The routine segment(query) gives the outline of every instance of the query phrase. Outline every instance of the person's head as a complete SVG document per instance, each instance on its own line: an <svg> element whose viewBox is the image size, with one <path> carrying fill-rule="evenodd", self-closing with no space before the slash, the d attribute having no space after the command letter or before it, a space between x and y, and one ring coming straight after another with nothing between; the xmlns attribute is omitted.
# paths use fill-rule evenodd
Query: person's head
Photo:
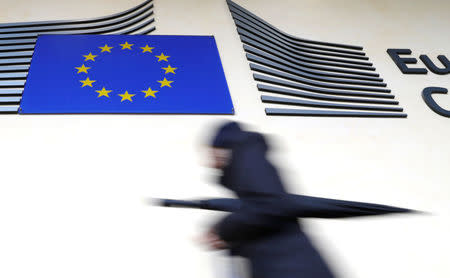
<svg viewBox="0 0 450 278"><path fill-rule="evenodd" d="M231 158L232 154L232 150L238 138L242 131L238 123L230 121L220 126L214 136L212 141L209 146L210 148L210 153L212 161L210 166L217 169L222 169L227 166Z"/></svg>
<svg viewBox="0 0 450 278"><path fill-rule="evenodd" d="M228 164L231 158L231 151L230 149L220 148L210 147L210 154L211 160L210 167L218 169L222 169L226 167Z"/></svg>

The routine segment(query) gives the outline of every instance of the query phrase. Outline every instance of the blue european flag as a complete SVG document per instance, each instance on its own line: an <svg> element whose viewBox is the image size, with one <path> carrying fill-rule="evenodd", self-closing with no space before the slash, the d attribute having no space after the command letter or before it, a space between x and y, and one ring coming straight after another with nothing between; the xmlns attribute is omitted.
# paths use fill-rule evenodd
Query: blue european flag
<svg viewBox="0 0 450 278"><path fill-rule="evenodd" d="M84 113L172 113L205 114L233 114L234 110L214 37L208 36L128 35L41 35L37 41L19 110L23 114Z"/></svg>

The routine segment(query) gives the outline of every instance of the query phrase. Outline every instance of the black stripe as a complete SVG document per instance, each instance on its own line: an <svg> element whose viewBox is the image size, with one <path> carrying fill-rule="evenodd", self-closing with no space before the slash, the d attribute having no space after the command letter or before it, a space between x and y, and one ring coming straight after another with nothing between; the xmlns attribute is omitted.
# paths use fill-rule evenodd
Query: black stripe
<svg viewBox="0 0 450 278"><path fill-rule="evenodd" d="M19 106L17 105L13 106L0 106L0 114L17 114L18 112Z"/></svg>
<svg viewBox="0 0 450 278"><path fill-rule="evenodd" d="M20 96L22 95L23 89L21 88L15 88L13 89L0 89L0 96Z"/></svg>
<svg viewBox="0 0 450 278"><path fill-rule="evenodd" d="M322 110L316 110L294 109L265 108L266 115L294 116L304 116L327 117L363 117L386 118L406 118L408 114L402 113L384 113L370 112L344 111Z"/></svg>
<svg viewBox="0 0 450 278"><path fill-rule="evenodd" d="M270 54L277 63L281 61L290 65L296 65L305 68L316 69L316 70L341 73L345 74L349 74L351 76L360 75L358 78L364 78L361 76L378 77L379 74L372 72L357 71L353 70L343 69L339 67L328 67L319 65L315 65L307 63L297 61L297 60L267 48L262 50L257 48L246 45L244 45L244 50L249 53L265 57L265 58L270 57L266 53ZM346 78L352 78L348 77Z"/></svg>
<svg viewBox="0 0 450 278"><path fill-rule="evenodd" d="M306 68L286 62L272 55L259 51L251 51L255 54L246 54L247 59L252 62L254 62L291 73L300 76L312 79L338 83L356 84L363 85L379 86L386 87L386 83L382 83L383 79L375 77L369 77L353 75L349 75L337 73L332 73L320 71L315 70ZM257 55L261 57L255 56Z"/></svg>
<svg viewBox="0 0 450 278"><path fill-rule="evenodd" d="M241 40L243 43L251 45L265 51L269 52L278 53L273 55L282 56L288 56L300 62L323 65L346 68L361 69L359 70L373 71L376 69L371 66L361 65L339 62L329 62L324 60L316 59L309 58L304 55L293 54L289 51L277 46L270 42L268 42L248 33L249 32L244 32L238 28L238 32L241 36Z"/></svg>
<svg viewBox="0 0 450 278"><path fill-rule="evenodd" d="M0 105L15 105L20 103L21 97L4 96L0 96Z"/></svg>
<svg viewBox="0 0 450 278"><path fill-rule="evenodd" d="M279 71L273 70L269 68L263 66L250 63L250 68L255 71L269 75L278 77L301 83L319 87L338 89L345 90L368 91L374 92L389 93L391 89L381 88L367 87L338 85L330 83L328 83L313 81L290 74Z"/></svg>
<svg viewBox="0 0 450 278"><path fill-rule="evenodd" d="M131 26L143 20L152 15L153 15L153 11L147 11L137 17L122 23L116 25L99 28L89 29L84 30L64 31L48 31L36 33L30 33L10 34L0 35L0 40L19 39L17 40L24 39L30 39L37 38L38 35L43 34L96 34L107 33L117 31Z"/></svg>
<svg viewBox="0 0 450 278"><path fill-rule="evenodd" d="M254 79L265 84L258 83L257 87L259 91L295 96L299 98L283 98L263 95L261 101L286 105L295 105L337 109L402 112L403 108L397 106L398 102L394 98L387 86L375 71L372 63L367 61L369 59L362 50L362 47L315 41L294 37L280 30L231 1L227 0L228 5L246 54L247 59L250 63L250 69L254 72L259 72L253 74ZM363 117L406 117L406 114L393 113L356 112L325 110L302 110L277 109L269 111L268 115L301 115ZM387 104L395 106L363 105L356 105L351 103ZM306 100L302 98L320 100L316 101ZM337 102L348 102L343 104ZM265 85L272 84L277 86Z"/></svg>
<svg viewBox="0 0 450 278"><path fill-rule="evenodd" d="M85 20L67 20L49 21L27 22L12 23L0 24L0 28L4 29L18 27L44 26L51 25L62 25L78 23L91 23L113 19L130 13L152 2L152 0L147 0L141 4L128 10L111 15L96 18Z"/></svg>
<svg viewBox="0 0 450 278"><path fill-rule="evenodd" d="M382 99L370 98L345 97L326 95L322 94L310 93L298 90L294 90L290 89L271 86L262 84L258 84L257 87L259 91L274 93L295 96L313 99L332 101L344 102L363 103L384 104L397 105L399 101Z"/></svg>
<svg viewBox="0 0 450 278"><path fill-rule="evenodd" d="M403 108L396 106L377 106L357 105L345 104L329 102L324 102L312 101L301 99L297 99L277 97L272 96L262 95L261 100L266 103L282 104L289 105L293 105L311 107L325 108L346 109L364 110L387 111L391 111L402 112Z"/></svg>
<svg viewBox="0 0 450 278"><path fill-rule="evenodd" d="M1 81L2 80L25 80L28 74L26 71L24 72L16 72L4 73L0 73L0 83Z"/></svg>
<svg viewBox="0 0 450 278"><path fill-rule="evenodd" d="M337 52L330 51L326 48L321 48L318 50L307 45L305 46L299 46L288 41L283 40L269 32L265 31L264 29L260 28L254 24L239 16L234 15L236 26L256 36L266 39L271 38L271 40L275 41L279 44L287 47L291 50L293 49L295 53L296 51L300 53L306 52L314 54L339 57L361 60L369 60L369 57L364 56L360 55L353 55Z"/></svg>
<svg viewBox="0 0 450 278"><path fill-rule="evenodd" d="M0 88L23 88L25 83L25 80L0 80Z"/></svg>
<svg viewBox="0 0 450 278"><path fill-rule="evenodd" d="M88 23L80 22L82 23L63 24L39 26L21 27L12 28L4 29L0 29L0 34L9 34L32 33L41 33L49 31L53 31L64 30L68 31L71 30L75 30L92 29L100 27L105 27L122 23L127 21L132 18L140 15L149 10L153 8L153 4L145 7L145 4L140 10L140 8L122 16L111 19L104 21L99 21L95 23Z"/></svg>
<svg viewBox="0 0 450 278"><path fill-rule="evenodd" d="M29 66L30 65L10 65L8 66L0 66L0 73L18 72L28 72Z"/></svg>
<svg viewBox="0 0 450 278"><path fill-rule="evenodd" d="M292 39L292 40L304 43L330 46L339 48L343 48L360 50L364 49L360 46L357 46L341 44L326 42L317 41L299 38L294 36L292 36L284 32L273 26L267 22L258 17L242 7L229 0L227 0L228 5L229 7L233 7L241 11L249 16L254 19L257 20L262 23L266 26L277 31L282 34L288 38Z"/></svg>
<svg viewBox="0 0 450 278"><path fill-rule="evenodd" d="M373 93L363 92L345 91L325 89L315 87L307 86L292 82L279 79L264 75L257 74L253 74L254 80L264 82L271 84L287 87L299 90L303 90L322 94L331 95L337 95L352 96L374 98L390 98L391 100L395 96L391 94L381 93Z"/></svg>

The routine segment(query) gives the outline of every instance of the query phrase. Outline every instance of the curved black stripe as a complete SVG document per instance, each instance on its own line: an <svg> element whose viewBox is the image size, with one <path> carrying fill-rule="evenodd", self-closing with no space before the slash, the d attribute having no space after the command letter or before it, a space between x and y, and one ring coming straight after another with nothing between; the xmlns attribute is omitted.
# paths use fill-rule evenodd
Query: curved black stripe
<svg viewBox="0 0 450 278"><path fill-rule="evenodd" d="M154 19L152 18L142 22L142 23L122 32L122 34L130 34L149 25L154 22ZM154 30L153 28L152 32Z"/></svg>
<svg viewBox="0 0 450 278"><path fill-rule="evenodd" d="M26 72L18 72L4 73L0 73L0 80L25 80L28 74L28 72L24 71Z"/></svg>
<svg viewBox="0 0 450 278"><path fill-rule="evenodd" d="M294 105L337 109L403 112L402 107L396 107L347 104L351 103L363 103L398 105L398 101L393 100L394 96L390 92L386 85L375 71L372 63L368 62L362 47L306 40L292 36L282 31L231 1L227 0L228 6L246 53L247 60L255 63L250 63L250 70L264 74L253 73L253 77L257 81L277 85L276 87L258 83L257 87L259 91L295 96L300 98L282 98L263 95L261 98L263 102L275 103L285 105ZM350 111L289 109L270 108L265 110L267 115L294 115L364 117L407 117L402 113L378 113L363 111ZM317 99L322 101L305 100L301 98ZM360 50L356 51L346 50L342 48ZM316 45L325 45L328 47L320 47ZM334 102L347 102L346 104ZM322 102L327 100L332 102Z"/></svg>
<svg viewBox="0 0 450 278"><path fill-rule="evenodd" d="M0 73L21 72L28 72L29 66L30 65L2 65L4 66L0 66Z"/></svg>
<svg viewBox="0 0 450 278"><path fill-rule="evenodd" d="M263 30L272 34L284 42L288 42L299 47L305 47L309 49L313 49L326 51L333 52L338 54L342 54L357 55L363 57L366 55L363 51L348 50L340 48L333 48L321 46L318 46L314 44L307 44L296 41L288 38L284 35L275 29L269 27L260 21L256 20L242 12L230 6L230 12L234 15L238 15L242 18L245 18L246 21L252 23L257 29L261 31Z"/></svg>
<svg viewBox="0 0 450 278"><path fill-rule="evenodd" d="M18 57L29 57L29 61L24 63L30 64L29 63L31 62L32 52L32 51L28 52L10 52L0 53L0 65L2 59L8 59ZM136 25L131 28L126 29L121 31L120 33L123 34L129 34L134 32L145 27L154 22L153 18L146 20L138 25ZM124 25L112 27L111 28L110 30L122 29L123 26L128 27L128 23ZM135 23L139 21L143 18L138 18L133 20L133 22L129 25L132 25L137 24ZM151 32L152 31L156 29L154 27L146 32L147 33ZM87 34L85 33L81 33L71 32L74 34ZM15 53L19 53L24 55L21 55ZM92 30L88 32L93 32L93 30Z"/></svg>
<svg viewBox="0 0 450 278"><path fill-rule="evenodd" d="M33 39L18 39L4 40L0 40L0 46L7 46L24 45L33 45L35 44L37 39L35 38Z"/></svg>
<svg viewBox="0 0 450 278"><path fill-rule="evenodd" d="M395 106L378 106L356 105L342 104L338 103L328 102L321 102L298 99L286 98L263 95L261 97L262 102L269 103L288 105L304 106L309 107L327 108L344 109L364 110L385 111L393 111L402 112L403 108Z"/></svg>
<svg viewBox="0 0 450 278"><path fill-rule="evenodd" d="M0 96L0 105L10 105L19 104L21 99L21 97L6 97Z"/></svg>
<svg viewBox="0 0 450 278"><path fill-rule="evenodd" d="M242 7L229 0L227 0L229 7L232 6L243 12L249 16L259 21L265 25L277 31L287 37L295 41L306 43L322 45L330 46L339 48L343 48L361 50L363 49L363 47L350 45L325 42L310 40L296 37L288 34L282 31L268 23Z"/></svg>
<svg viewBox="0 0 450 278"><path fill-rule="evenodd" d="M379 87L387 87L386 83L379 82L363 81L359 80L347 79L345 77L339 78L332 78L308 73L308 71L297 70L291 67L285 66L279 63L278 63L258 57L252 54L246 54L248 61L257 63L258 64L250 63L250 68L253 69L251 65L263 65L269 68L275 69L284 72L289 73L298 77L303 77L312 80L317 80L332 83L358 85L370 86ZM257 70L256 68L253 70Z"/></svg>
<svg viewBox="0 0 450 278"><path fill-rule="evenodd" d="M18 27L27 27L38 26L57 25L61 25L79 23L92 23L100 21L113 19L125 15L134 11L142 7L153 1L151 0L146 0L146 1L128 10L111 15L91 19L83 20L68 20L46 21L28 22L8 23L0 24L0 28L4 29Z"/></svg>
<svg viewBox="0 0 450 278"><path fill-rule="evenodd" d="M17 105L13 105L15 106L0 106L0 114L17 114L18 112L19 106Z"/></svg>
<svg viewBox="0 0 450 278"><path fill-rule="evenodd" d="M230 11L233 17L233 19L237 20L236 16L238 16L238 20L248 25L253 27L258 30L265 33L272 34L272 36L278 38L278 40L288 43L297 47L301 47L323 51L332 52L336 54L340 54L353 55L363 57L365 57L366 54L362 51L349 50L340 48L334 48L325 46L319 46L312 44L302 43L288 38L281 33L274 29L266 26L260 21L254 19L250 17L238 10L230 6ZM244 19L245 21L241 20Z"/></svg>
<svg viewBox="0 0 450 278"><path fill-rule="evenodd" d="M18 51L16 52L5 52L1 53L0 51L0 59L5 58L31 58L33 53L33 51Z"/></svg>
<svg viewBox="0 0 450 278"><path fill-rule="evenodd" d="M0 35L0 40L18 39L30 39L37 38L38 35L43 34L96 34L116 31L133 25L150 16L153 15L153 11L149 10L142 14L125 22L115 25L106 27L90 29L85 30L65 31L48 31L36 33L28 33L12 34Z"/></svg>
<svg viewBox="0 0 450 278"><path fill-rule="evenodd" d="M370 93L364 92L344 91L325 89L320 88L316 87L307 86L292 82L279 79L264 75L257 74L253 74L253 76L256 81L265 82L271 84L292 88L302 90L323 94L332 95L338 95L353 96L373 98L394 98L394 95L390 94L382 93Z"/></svg>
<svg viewBox="0 0 450 278"><path fill-rule="evenodd" d="M352 84L366 85L375 86L379 86L386 87L386 83L382 83L383 79L374 77L369 77L326 72L318 71L287 63L280 59L274 56L261 52L257 52L262 56L260 57L256 55L247 53L246 56L248 61L257 63L265 65L270 67L288 72L296 75L305 77L316 80L321 80L329 82ZM371 81L364 81L369 80Z"/></svg>
<svg viewBox="0 0 450 278"><path fill-rule="evenodd" d="M18 57L14 55L10 55L12 56L0 57L0 64L18 65L19 64L25 65L26 64L30 64L31 60L31 56L22 57Z"/></svg>
<svg viewBox="0 0 450 278"><path fill-rule="evenodd" d="M295 109L290 109L270 108L266 108L265 111L267 115L294 116L300 116L331 117L363 117L386 118L406 118L408 114L400 113L388 113L370 112L344 111L322 110L317 110Z"/></svg>
<svg viewBox="0 0 450 278"><path fill-rule="evenodd" d="M25 80L0 80L0 88L19 88L24 87L25 83Z"/></svg>
<svg viewBox="0 0 450 278"><path fill-rule="evenodd" d="M31 62L32 52L8 52L4 53L0 53L0 65L3 64L11 64L9 65L18 64L30 64ZM121 34L129 34L134 32L145 27L153 22L154 22L154 18L147 20L140 24L133 27L133 28L125 30L126 31L121 32ZM12 59L17 57L27 57L29 58L17 59ZM147 31L148 32L155 30L155 28L152 29ZM5 61L7 60L11 62L9 62ZM16 54L16 53L20 53L21 54Z"/></svg>
<svg viewBox="0 0 450 278"><path fill-rule="evenodd" d="M29 58L18 58L14 59L0 59L0 66L3 65L27 65L29 64L31 59Z"/></svg>
<svg viewBox="0 0 450 278"><path fill-rule="evenodd" d="M10 34L33 33L41 33L49 31L67 30L68 31L73 30L92 29L100 27L105 27L122 23L142 14L147 11L153 8L153 4L147 6L143 5L142 9L138 9L130 13L116 18L103 21L99 21L95 23L77 23L61 25L49 25L43 26L25 27L21 27L4 29L0 29L0 35Z"/></svg>
<svg viewBox="0 0 450 278"><path fill-rule="evenodd" d="M387 104L394 105L398 104L398 101L392 100L376 99L354 98L344 97L332 96L320 94L310 93L301 91L265 85L263 84L258 84L257 87L259 91L288 95L301 97L315 99L332 101L345 102L365 103L382 104Z"/></svg>
<svg viewBox="0 0 450 278"><path fill-rule="evenodd" d="M277 45L273 44L261 39L251 35L242 33L238 27L238 31L241 36L240 37L242 42L264 50L269 49L277 52L283 55L286 55L300 62L302 61L308 63L324 65L345 68L350 68L370 71L374 71L376 69L372 66L358 65L354 63L333 62L329 62L324 60L308 58L303 55L294 54L287 50Z"/></svg>
<svg viewBox="0 0 450 278"><path fill-rule="evenodd" d="M138 35L144 35L148 34L152 32L157 28L154 27L149 28L151 29L146 29L141 31L135 34Z"/></svg>
<svg viewBox="0 0 450 278"><path fill-rule="evenodd" d="M235 23L239 30L244 30L254 35L262 38L268 40L277 42L278 44L286 47L290 50L296 53L309 53L326 56L330 56L346 58L360 60L366 60L370 59L366 56L345 54L337 52L333 52L320 50L310 49L312 48L302 46L298 46L289 42L281 40L280 38L275 36L270 33L263 30L264 29L259 29L250 23L245 23L242 21L246 20L240 17L235 19ZM323 57L324 59L327 57Z"/></svg>
<svg viewBox="0 0 450 278"><path fill-rule="evenodd" d="M19 88L21 89L0 89L0 96L18 96L22 95L23 89L24 88Z"/></svg>
<svg viewBox="0 0 450 278"><path fill-rule="evenodd" d="M250 63L250 67L252 70L272 76L281 77L279 78L287 79L292 81L310 85L320 87L338 89L342 90L363 91L388 93L392 90L383 88L363 87L349 86L326 83L321 82L313 81L290 74L270 69L266 67Z"/></svg>
<svg viewBox="0 0 450 278"><path fill-rule="evenodd" d="M250 53L254 53L256 49L268 53L284 60L290 61L292 63L306 67L316 69L327 71L337 72L358 75L373 76L378 77L378 73L372 72L375 68L371 68L371 71L366 71L367 67L363 67L362 71L360 66L351 66L343 67L339 64L331 63L324 62L320 63L316 61L310 62L306 61L306 59L300 59L294 55L290 54L285 51L280 52L276 48L261 44L244 36L241 36L241 40L244 44L244 50Z"/></svg>
<svg viewBox="0 0 450 278"><path fill-rule="evenodd" d="M265 49L256 48L248 45L244 45L244 50L249 53L261 56L266 58L271 56L265 55L265 53L269 53L272 57L276 56L276 60L277 62L281 61L287 64L301 66L299 67L314 69L324 71L341 73L345 74L349 74L347 78L352 78L351 76L359 75L362 76L357 79L363 79L363 76L368 77L379 77L379 74L374 72L370 72L350 70L337 67L328 67L319 65L315 65L308 63L300 62L288 56L282 54L278 52L267 48ZM367 80L373 80L371 79L364 79Z"/></svg>
<svg viewBox="0 0 450 278"><path fill-rule="evenodd" d="M35 44L32 44L28 45L20 45L2 46L0 48L0 53L8 52L21 51L29 51L29 50L33 51L35 46Z"/></svg>
<svg viewBox="0 0 450 278"><path fill-rule="evenodd" d="M31 58L33 53L33 51L23 51L21 52L0 52L0 60L2 59L6 59L22 57L26 57L30 58L28 62L25 63L28 64L31 62ZM131 28L125 30L120 33L121 34L130 34L136 31L145 27L154 22L154 18L146 20L142 23ZM141 34L147 34L155 30L155 27L152 27L151 29L143 31Z"/></svg>

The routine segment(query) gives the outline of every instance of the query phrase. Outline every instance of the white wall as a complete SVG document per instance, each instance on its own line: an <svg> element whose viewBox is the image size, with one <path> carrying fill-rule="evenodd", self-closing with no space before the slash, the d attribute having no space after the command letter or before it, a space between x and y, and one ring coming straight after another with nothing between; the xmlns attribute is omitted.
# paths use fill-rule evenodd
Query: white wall
<svg viewBox="0 0 450 278"><path fill-rule="evenodd" d="M193 240L217 214L206 212L149 207L142 201L147 197L184 198L206 196L223 196L227 193L212 185L209 171L203 167L202 145L217 120L227 118L245 121L256 129L275 135L277 152L272 158L280 167L286 181L294 192L320 196L384 203L432 212L432 216L401 216L359 220L307 221L310 233L337 272L346 278L449 277L450 191L450 120L434 114L423 102L420 91L427 86L442 86L450 89L450 75L403 75L387 55L386 48L411 48L415 57L426 53L434 60L441 53L450 58L449 1L406 1L334 0L236 1L286 32L311 39L361 45L408 114L408 119L353 119L278 117L266 117L231 16L224 0L154 0L157 34L180 34L215 35L237 114L232 117L219 116L99 115L0 116L0 277L92 278L107 277L217 277L214 264L219 258L198 246ZM1 0L0 18L2 22L87 18L121 11L138 4L140 0L128 1L84 0L72 1L50 0L32 1L20 0ZM440 95L434 97L445 109L450 109L450 96Z"/></svg>

